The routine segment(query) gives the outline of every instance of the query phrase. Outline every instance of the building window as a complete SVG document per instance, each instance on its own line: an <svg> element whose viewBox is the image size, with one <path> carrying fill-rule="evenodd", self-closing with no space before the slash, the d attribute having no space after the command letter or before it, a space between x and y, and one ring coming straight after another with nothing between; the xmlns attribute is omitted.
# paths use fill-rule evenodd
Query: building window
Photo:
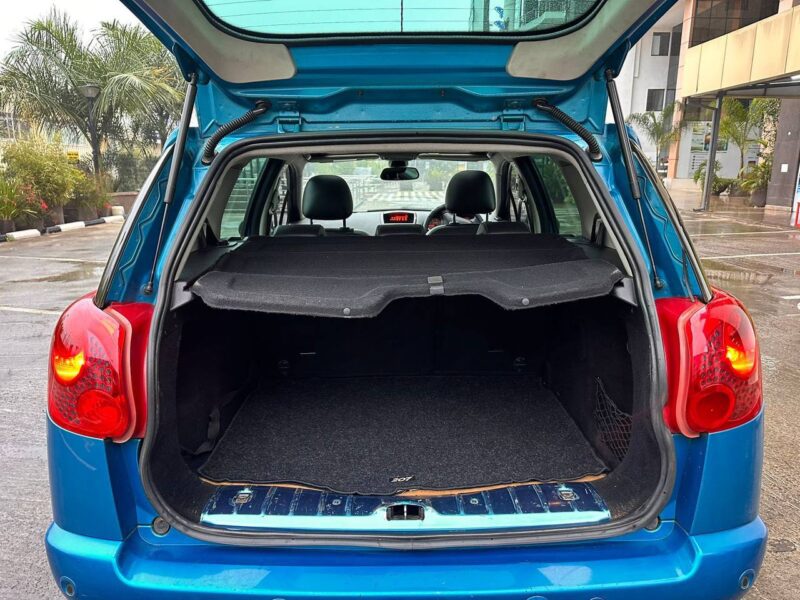
<svg viewBox="0 0 800 600"><path fill-rule="evenodd" d="M671 34L667 32L653 33L651 52L651 56L661 56L665 57L670 55L670 40Z"/></svg>
<svg viewBox="0 0 800 600"><path fill-rule="evenodd" d="M664 107L665 93L665 89L649 89L647 93L646 111L653 111L658 112L662 111Z"/></svg>
<svg viewBox="0 0 800 600"><path fill-rule="evenodd" d="M691 47L722 36L757 22L778 13L780 0L696 0L690 40Z"/></svg>

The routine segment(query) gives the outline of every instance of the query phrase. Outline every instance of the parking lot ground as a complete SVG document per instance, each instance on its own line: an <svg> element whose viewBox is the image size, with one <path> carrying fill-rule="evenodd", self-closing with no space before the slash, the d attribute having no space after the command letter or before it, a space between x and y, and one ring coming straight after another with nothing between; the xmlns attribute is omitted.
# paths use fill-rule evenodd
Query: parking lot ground
<svg viewBox="0 0 800 600"><path fill-rule="evenodd" d="M95 288L119 229L118 225L107 224L91 228L23 241L0 244L0 555L0 599L62 599L52 580L43 545L44 532L51 518L45 443L47 358L51 334L59 314L70 302Z"/></svg>
<svg viewBox="0 0 800 600"><path fill-rule="evenodd" d="M797 583L800 572L800 503L797 492L800 487L800 462L797 457L800 438L800 230L789 226L789 211L775 211L715 204L709 212L696 212L692 209L700 204L695 195L674 194L686 227L701 257L710 283L733 293L746 304L756 324L761 344L766 410L765 466L762 487L761 513L770 530L770 539L763 569L755 587L748 598L778 600L800 598Z"/></svg>
<svg viewBox="0 0 800 600"><path fill-rule="evenodd" d="M0 547L0 598L61 598L49 574L42 538L50 518L45 442L45 405L46 365L50 336L58 315L69 302L94 288L119 228L113 224L41 238L0 245ZM800 427L800 230L790 229L788 213L717 206L709 213L695 213L690 209L698 203L695 195L675 196L686 225L702 257L712 284L729 290L746 302L757 324L762 346L767 407L765 468L761 513L770 528L770 541L763 571L749 598L777 600L800 598L796 583L800 575L800 499L800 463L797 452Z"/></svg>

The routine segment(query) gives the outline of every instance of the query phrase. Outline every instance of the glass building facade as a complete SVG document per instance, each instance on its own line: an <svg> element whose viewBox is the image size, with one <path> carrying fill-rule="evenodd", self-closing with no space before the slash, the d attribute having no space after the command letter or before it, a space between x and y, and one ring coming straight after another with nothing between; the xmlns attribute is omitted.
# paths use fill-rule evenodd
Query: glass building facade
<svg viewBox="0 0 800 600"><path fill-rule="evenodd" d="M722 36L757 22L778 13L780 0L696 0L691 40L689 45L694 46Z"/></svg>

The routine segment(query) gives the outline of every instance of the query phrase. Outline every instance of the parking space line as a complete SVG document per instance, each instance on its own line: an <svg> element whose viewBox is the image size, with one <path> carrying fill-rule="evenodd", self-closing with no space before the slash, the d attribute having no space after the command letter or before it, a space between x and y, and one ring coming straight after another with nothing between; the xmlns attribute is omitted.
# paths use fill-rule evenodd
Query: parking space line
<svg viewBox="0 0 800 600"><path fill-rule="evenodd" d="M25 308L21 307L5 306L0 305L0 312L9 312L30 314L43 315L60 315L61 311L39 309Z"/></svg>
<svg viewBox="0 0 800 600"><path fill-rule="evenodd" d="M730 236L753 235L782 235L794 233L800 235L800 230L794 229L789 230L769 231L742 232L720 233L716 233L688 234L693 238L703 237Z"/></svg>
<svg viewBox="0 0 800 600"><path fill-rule="evenodd" d="M800 300L800 295L788 295L784 296L780 296L781 299L786 300Z"/></svg>
<svg viewBox="0 0 800 600"><path fill-rule="evenodd" d="M5 258L9 258L27 260L41 260L53 262L75 263L84 264L92 263L94 264L105 265L107 261L101 260L84 259L55 257L47 257L23 255L4 254L0 254L0 259Z"/></svg>
<svg viewBox="0 0 800 600"><path fill-rule="evenodd" d="M772 257L791 256L800 256L800 252L788 252L786 253L759 253L735 255L710 256L702 257L701 260L712 260L731 259L754 258Z"/></svg>
<svg viewBox="0 0 800 600"><path fill-rule="evenodd" d="M732 223L745 226L757 227L774 230L779 229L785 229L786 225L761 223L747 220L745 219L738 219L722 215L716 217L692 218L687 212L681 212L685 224L705 222L728 223Z"/></svg>

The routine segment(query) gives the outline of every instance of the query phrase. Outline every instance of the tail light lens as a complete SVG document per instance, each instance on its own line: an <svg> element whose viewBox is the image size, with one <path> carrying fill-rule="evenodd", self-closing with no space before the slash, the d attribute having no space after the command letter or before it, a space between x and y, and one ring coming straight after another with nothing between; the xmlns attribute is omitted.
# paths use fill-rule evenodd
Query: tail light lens
<svg viewBox="0 0 800 600"><path fill-rule="evenodd" d="M110 438L115 441L124 441L143 432L146 407L144 392L144 354L152 307L146 304L116 305L103 311L95 305L91 297L84 297L71 305L61 316L56 326L51 349L48 391L48 412L54 423L73 432L95 438Z"/></svg>
<svg viewBox="0 0 800 600"><path fill-rule="evenodd" d="M694 438L700 434L730 429L753 419L759 412L763 402L759 347L751 318L741 304L729 294L717 291L713 300L707 304L677 298L657 300L658 310L666 354L669 379L669 401L665 409L665 420L672 430Z"/></svg>

